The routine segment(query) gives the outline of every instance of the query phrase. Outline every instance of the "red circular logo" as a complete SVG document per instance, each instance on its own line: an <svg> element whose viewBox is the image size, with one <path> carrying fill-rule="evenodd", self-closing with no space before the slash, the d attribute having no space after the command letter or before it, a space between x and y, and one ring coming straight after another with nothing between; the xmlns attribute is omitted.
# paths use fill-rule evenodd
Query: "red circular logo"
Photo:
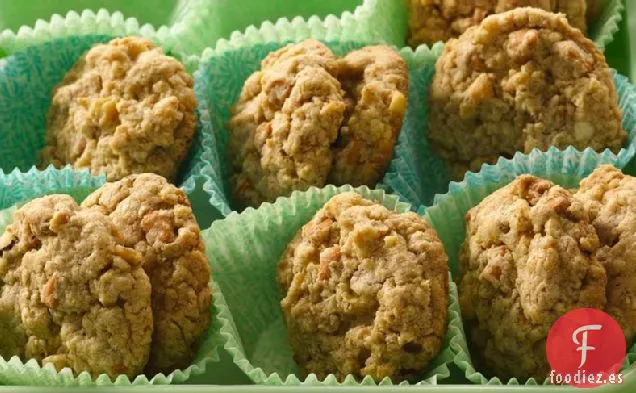
<svg viewBox="0 0 636 393"><path fill-rule="evenodd" d="M549 376L551 383L558 384L566 383L573 386L590 388L610 383L622 383L623 379L622 375L618 374L626 355L626 343L624 335L619 325L611 316L600 310L588 308L583 308L571 311L560 317L552 327L547 337L546 348L547 358L552 370Z"/></svg>

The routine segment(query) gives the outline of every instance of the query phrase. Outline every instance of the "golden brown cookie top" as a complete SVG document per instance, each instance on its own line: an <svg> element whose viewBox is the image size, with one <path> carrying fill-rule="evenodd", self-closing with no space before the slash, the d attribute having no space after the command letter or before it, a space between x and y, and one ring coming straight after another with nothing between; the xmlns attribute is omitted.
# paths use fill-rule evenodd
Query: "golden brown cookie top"
<svg viewBox="0 0 636 393"><path fill-rule="evenodd" d="M281 196L288 196L293 190L305 190L312 186L322 186L329 182L373 185L380 179L389 163L405 110L408 85L408 70L404 61L395 50L385 46L369 47L351 53L343 59L337 59L328 47L312 39L290 45L268 55L262 63L262 69L251 75L246 81L238 101L233 108L228 126L230 131L227 159L230 163L231 185L237 207L256 206L265 201L272 201Z"/></svg>
<svg viewBox="0 0 636 393"><path fill-rule="evenodd" d="M116 180L133 173L153 172L173 180L181 163L186 157L195 132L196 118L194 111L197 105L193 89L193 80L179 61L164 54L162 49L154 46L148 39L136 37L116 38L108 43L95 45L73 67L53 92L47 123L46 145L41 154L43 165L53 164L59 166L69 164L78 169L87 169L94 174L105 173L109 180Z"/></svg>
<svg viewBox="0 0 636 393"><path fill-rule="evenodd" d="M565 17L533 8L519 8L511 11L490 16L479 25L469 29L460 38L450 40L436 64L436 71L429 94L429 138L434 148L451 167L457 179L467 170L477 171L483 163L494 163L499 156L511 156L518 151L527 153L536 148L546 151L551 145L562 149L571 145L580 150L590 147L598 152L607 148L618 151L626 139L626 132L622 129L618 98L611 72L602 53L577 29L571 28Z"/></svg>
<svg viewBox="0 0 636 393"><path fill-rule="evenodd" d="M609 165L600 167L581 182L580 188L575 197L583 203L589 211L601 243L601 247L597 254L598 260L605 266L608 276L607 301L606 312L618 321L625 334L628 344L636 334L636 265L636 178L622 174L619 170Z"/></svg>
<svg viewBox="0 0 636 393"><path fill-rule="evenodd" d="M333 156L333 166L327 180L329 184L373 185L382 178L391 158L394 145L400 131L406 110L408 97L408 66L397 52L384 46L370 46L351 52L339 61L336 73L344 91L347 108L344 123L341 128L336 143L332 146Z"/></svg>
<svg viewBox="0 0 636 393"><path fill-rule="evenodd" d="M459 36L471 27L479 24L483 19L492 14L499 13L522 7L533 7L552 12L565 14L571 25L585 32L586 28L586 0L553 1L549 0L409 0L409 45L414 46L421 44L431 45L439 41L445 41Z"/></svg>
<svg viewBox="0 0 636 393"><path fill-rule="evenodd" d="M424 219L413 213L395 213L352 192L334 196L296 235L281 258L278 268L278 280L283 291L282 306L296 360L304 373L315 373L321 380L332 372L341 381L348 373L359 379L368 374L378 381L388 376L395 382L412 377L423 370L440 349L446 329L449 285L447 259L443 246L436 233Z"/></svg>
<svg viewBox="0 0 636 393"><path fill-rule="evenodd" d="M76 374L87 370L93 377L105 373L114 378L123 373L132 378L143 372L148 356L153 328L149 279L141 267L142 257L140 253L125 245L123 237L111 220L100 212L81 209L70 196L54 195L33 200L14 213L14 221L0 238L0 315L4 326L11 326L2 332L12 336L13 340L2 340L3 345L0 349L4 357L19 355L23 361L33 358L43 363L52 363L58 370L69 366ZM11 348L6 347L7 342L12 342Z"/></svg>
<svg viewBox="0 0 636 393"><path fill-rule="evenodd" d="M168 373L189 366L196 351L197 340L209 326L209 312L211 301L211 292L209 286L210 271L199 229L187 197L183 191L167 182L164 178L153 174L130 175L118 182L108 183L89 196L81 205L85 208L94 209L109 216L124 236L126 246L133 248L142 256L142 265L149 277L152 285L152 308L154 319L154 333L150 357L146 371L151 374L158 372Z"/></svg>
<svg viewBox="0 0 636 393"><path fill-rule="evenodd" d="M604 309L606 302L605 294L607 277L604 267L594 256L600 246L597 234L582 203L578 202L570 192L548 181L527 175L522 175L508 185L494 192L466 214L466 236L460 257L461 277L459 297L461 308L475 361L486 374L506 380L513 377L523 380L534 377L542 381L550 372L545 353L545 340L552 325L560 316L573 309L585 307Z"/></svg>

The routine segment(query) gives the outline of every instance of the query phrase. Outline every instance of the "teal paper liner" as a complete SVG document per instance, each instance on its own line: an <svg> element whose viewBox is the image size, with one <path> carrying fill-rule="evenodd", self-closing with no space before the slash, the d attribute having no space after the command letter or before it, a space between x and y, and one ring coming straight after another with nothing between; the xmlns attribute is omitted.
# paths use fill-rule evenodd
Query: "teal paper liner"
<svg viewBox="0 0 636 393"><path fill-rule="evenodd" d="M427 138L428 92L435 71L433 65L427 64L412 71L409 92L409 106L395 152L394 157L383 180L383 187L399 195L410 202L415 206L431 204L435 195L447 192L450 179L448 171L443 161L432 150ZM625 77L618 74L614 70L613 75L619 98L619 106L623 112L622 119L622 124L628 135L628 140L625 145L616 156L616 167L623 168L636 154L636 89ZM614 155L608 149L605 154ZM558 152L553 147L549 152Z"/></svg>
<svg viewBox="0 0 636 393"><path fill-rule="evenodd" d="M45 130L46 116L50 103L52 90L63 78L65 74L80 57L84 53L95 44L109 41L114 37L107 35L84 35L60 38L30 47L4 59L0 68L0 170L9 171L15 168L25 171L38 163L39 153L45 142ZM189 156L182 165L177 182L190 194L195 188L199 173L209 173L208 163L213 156L212 151L214 137L210 128L203 123L199 114L197 132L192 143Z"/></svg>
<svg viewBox="0 0 636 393"><path fill-rule="evenodd" d="M357 188L328 186L321 189L313 187L304 192L294 192L289 198L278 198L276 202L262 204L258 209L248 208L242 214L233 213L227 218L215 222L203 234L207 252L214 274L214 280L220 288L226 308L220 306L221 333L225 340L224 348L230 355L237 366L255 383L267 385L304 386L318 386L393 385L387 377L378 383L369 376L358 382L350 375L341 383L332 374L320 382L313 373L303 381L293 374L296 368L287 339L280 304L281 297L275 276L276 265L287 244L299 229L334 195L348 191L354 191L395 211L405 212L410 210L410 205L402 202L395 196L387 194L381 190L371 190L366 187ZM451 376L447 361L455 356L451 349L464 347L456 285L451 282L449 296L448 328L440 354L431 362L423 380L418 384L434 384Z"/></svg>
<svg viewBox="0 0 636 393"><path fill-rule="evenodd" d="M210 126L211 132L204 132L204 135L212 135L213 153L209 161L211 165L200 173L206 178L204 188L211 196L211 202L221 213L228 214L232 209L232 203L227 181L228 176L225 159L228 131L226 125L230 116L230 109L238 98L245 81L252 73L259 69L261 61L271 52L283 47L283 42L256 45L226 52L221 55L209 57L201 62L201 66L195 75L195 91L199 104L203 128ZM443 48L441 44L431 48L421 47L416 50L409 48L400 49L400 53L409 66L411 77L416 80L411 82L409 94L415 97L416 105L409 104L409 114L406 119L415 117L422 106L417 100L421 95L418 76L422 67L432 67ZM338 57L365 45L361 42L326 42ZM398 144L411 143L412 139L421 138L421 133L416 124L410 128L405 125ZM401 151L399 145L393 156L398 158Z"/></svg>
<svg viewBox="0 0 636 393"><path fill-rule="evenodd" d="M223 340L220 334L221 323L218 317L219 311L225 307L222 297L214 297L218 290L210 283L213 292L213 310L210 316L210 326L203 336L193 363L186 369L174 371L168 375L158 374L149 379L144 375L140 375L131 381L126 375L120 375L114 382L104 373L94 380L87 371L75 376L69 368L58 371L50 364L42 366L32 359L24 362L18 357L7 359L0 357L0 383L11 385L46 386L117 386L140 385L159 385L185 382L190 376L204 374L211 363L219 361L218 349ZM42 171L32 169L26 173L16 170L6 174L0 171L0 235L12 220L12 215L19 205L35 198L58 193L69 194L79 202L106 182L104 176L92 176L86 171L74 171L68 166L62 169L56 169L51 166Z"/></svg>
<svg viewBox="0 0 636 393"><path fill-rule="evenodd" d="M433 205L427 208L421 206L417 213L425 216L437 231L449 257L449 264L452 275L456 279L458 272L458 257L465 235L464 217L466 213L494 191L506 185L522 174L531 174L554 182L566 188L577 188L580 181L602 164L618 165L621 159L608 151L599 154L589 149L583 152L570 148L564 151L553 149L547 152L533 151L530 155L517 154L511 159L500 158L495 165L484 165L479 173L467 173L463 181L450 183L449 190L446 194L436 196ZM466 339L453 342L456 355L454 362L469 381L475 384L508 385L520 385L519 381L514 378L503 382L498 377L487 378L477 370L471 362ZM631 370L636 359L636 344L628 352L622 371ZM529 386L548 383L548 381L538 381L532 378L523 384Z"/></svg>

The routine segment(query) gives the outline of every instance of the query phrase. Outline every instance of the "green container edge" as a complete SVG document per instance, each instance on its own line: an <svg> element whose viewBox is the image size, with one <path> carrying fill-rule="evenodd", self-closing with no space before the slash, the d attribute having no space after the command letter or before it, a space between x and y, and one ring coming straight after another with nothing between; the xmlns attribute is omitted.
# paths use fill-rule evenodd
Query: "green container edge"
<svg viewBox="0 0 636 393"><path fill-rule="evenodd" d="M65 391L80 393L108 392L131 393L147 391L151 388L153 392L203 393L212 391L218 393L259 392L286 391L294 393L314 393L328 388L324 387L275 387L256 385L232 385L196 384L194 385L181 385L98 388L89 388L77 387L73 388L55 387L9 386L0 386L0 393L24 393L28 392L43 393L59 393ZM436 391L452 393L458 393L467 391L478 392L500 392L504 393L533 392L537 393L572 392L581 392L576 388L551 386L521 387L457 384L447 384L430 386L414 386L408 387L409 391L416 392L423 392ZM617 51L625 51L627 56L626 66L632 83L636 85L636 3L625 0L626 5L620 29L611 45L616 47ZM636 391L636 371L633 371L625 377L625 383L618 385L607 385L593 390L605 393L623 393ZM209 371L228 375L241 373L237 370L226 370L227 367L235 368L230 359L225 359L222 353L222 364L217 363L218 369ZM356 391L369 390L369 387L328 387L329 391ZM404 390L404 387L379 387L371 388L378 392L390 392ZM636 158L631 162L630 167L636 168ZM0 58L4 56L0 50Z"/></svg>

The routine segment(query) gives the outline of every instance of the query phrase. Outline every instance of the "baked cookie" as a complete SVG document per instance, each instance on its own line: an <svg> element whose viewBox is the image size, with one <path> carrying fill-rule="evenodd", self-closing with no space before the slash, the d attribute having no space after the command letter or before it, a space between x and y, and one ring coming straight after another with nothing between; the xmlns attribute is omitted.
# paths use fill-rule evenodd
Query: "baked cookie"
<svg viewBox="0 0 636 393"><path fill-rule="evenodd" d="M230 131L227 156L230 166L230 181L235 202L239 207L256 206L281 196L288 196L293 190L305 190L312 186L322 187L328 182L374 185L382 176L389 162L405 111L408 85L408 72L406 64L396 51L386 46L368 47L351 53L343 59L338 59L326 46L315 40L310 39L297 44L289 45L268 55L262 62L262 68L247 79L238 101L232 109L228 127Z"/></svg>
<svg viewBox="0 0 636 393"><path fill-rule="evenodd" d="M154 320L154 330L151 350L146 372L151 375L160 372L167 373L188 367L195 353L198 339L209 325L211 297L209 285L210 272L199 228L186 195L183 191L170 184L162 177L152 174L130 175L118 182L108 183L86 198L82 206L106 214L123 233L125 245L136 250L142 256L142 266L150 279L152 287L152 309Z"/></svg>
<svg viewBox="0 0 636 393"><path fill-rule="evenodd" d="M148 277L141 267L143 255L124 244L124 238L110 219L99 212L80 209L71 197L64 195L53 195L31 201L14 213L14 221L0 238L0 337L0 353L6 359L16 355L25 361L32 358L44 364L51 363L59 370L69 366L76 374L87 370L93 377L103 373L114 379L122 373L132 378L143 372L149 354L152 332L151 289Z"/></svg>
<svg viewBox="0 0 636 393"><path fill-rule="evenodd" d="M281 257L277 275L284 297L281 303L296 361L304 374L315 373L320 380L333 373L341 382L349 373L359 380L368 375L379 381L388 376L395 381L416 378L440 350L447 325L448 292L449 288L447 258L443 246L436 233L425 220L414 213L396 213L352 193L344 193L332 198L297 234Z"/></svg>
<svg viewBox="0 0 636 393"><path fill-rule="evenodd" d="M196 122L195 109L197 105L193 89L193 80L179 61L167 55L145 38L129 37L115 39L106 44L95 45L73 67L53 92L47 121L46 144L41 153L42 165L53 164L58 167L69 164L78 169L87 169L93 174L105 174L110 181L117 180L134 173L153 172L173 180L182 161L186 158L195 132Z"/></svg>
<svg viewBox="0 0 636 393"><path fill-rule="evenodd" d="M581 182L579 190L574 197L583 202L591 217L592 221L600 240L601 246L596 255L597 259L606 268L608 279L608 284L606 292L607 300L605 311L617 320L624 332L628 343L632 341L636 333L636 178L624 175L616 168L609 166L602 166L597 169L588 177Z"/></svg>
<svg viewBox="0 0 636 393"><path fill-rule="evenodd" d="M471 348L471 357L485 374L505 380L514 377L523 380L533 377L542 381L548 374L550 368L545 355L545 342L550 329L560 316L571 310L584 307L604 309L607 277L604 267L594 256L600 246L599 238L582 203L576 200L570 192L548 181L523 174L513 182L490 195L466 214L466 237L460 254L461 278L459 289L459 300Z"/></svg>
<svg viewBox="0 0 636 393"><path fill-rule="evenodd" d="M608 148L614 151L618 151L628 136L621 126L621 113L618 107L618 98L610 70L602 53L580 31L569 26L565 17L533 8L519 8L512 11L489 16L478 26L470 29L458 39L449 40L436 64L436 71L429 94L429 114L428 137L434 149L447 163L454 179L460 179L467 170L477 171L485 163L494 163L499 156L509 157L518 151L528 153L533 149L547 150L551 146L564 148L570 145L582 150L588 147L598 151Z"/></svg>
<svg viewBox="0 0 636 393"><path fill-rule="evenodd" d="M416 46L423 44L431 45L440 41L445 41L460 36L469 28L479 24L483 19L492 14L499 13L522 7L534 7L556 13L562 13L566 15L571 25L585 32L586 28L586 0L568 0L564 1L544 0L408 0L409 10L409 45Z"/></svg>

